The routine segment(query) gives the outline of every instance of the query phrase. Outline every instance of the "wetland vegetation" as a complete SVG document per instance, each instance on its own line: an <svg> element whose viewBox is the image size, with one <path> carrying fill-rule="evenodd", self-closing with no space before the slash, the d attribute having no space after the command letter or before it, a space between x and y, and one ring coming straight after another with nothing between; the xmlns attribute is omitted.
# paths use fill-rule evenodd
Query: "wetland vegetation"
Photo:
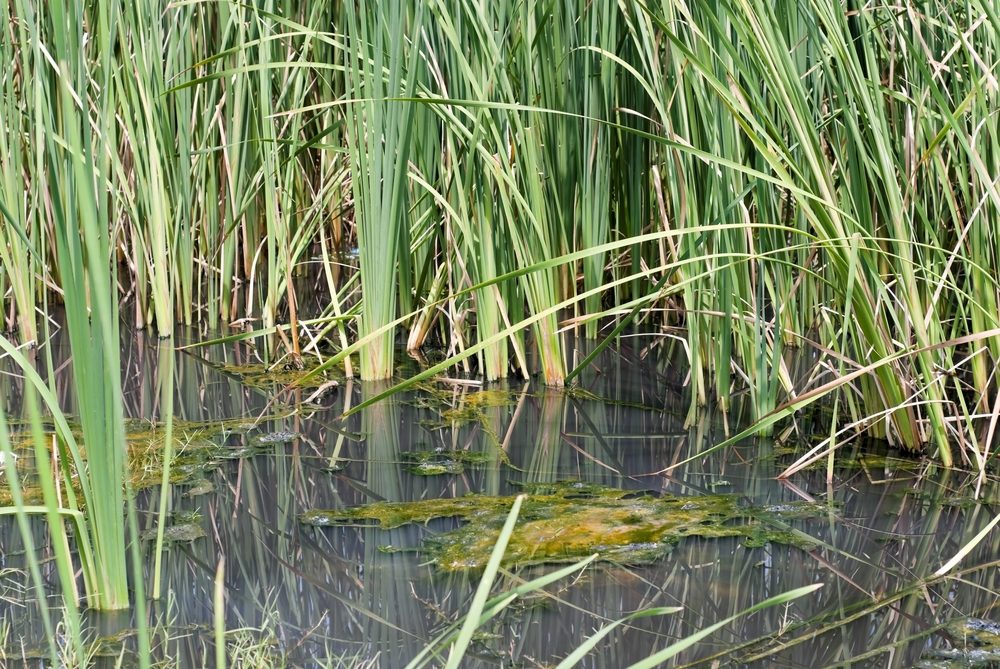
<svg viewBox="0 0 1000 669"><path fill-rule="evenodd" d="M996 428L1000 414L1000 10L988 0L889 2L439 0L391 2L0 0L0 515L0 662L32 666L659 666L990 666L998 661Z"/></svg>

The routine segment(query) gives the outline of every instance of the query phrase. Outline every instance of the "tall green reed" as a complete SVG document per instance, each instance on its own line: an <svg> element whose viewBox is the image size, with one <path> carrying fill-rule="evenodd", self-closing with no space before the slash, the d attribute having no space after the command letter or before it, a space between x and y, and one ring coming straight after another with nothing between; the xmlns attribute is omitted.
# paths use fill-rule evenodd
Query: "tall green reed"
<svg viewBox="0 0 1000 669"><path fill-rule="evenodd" d="M33 158L30 177L45 194L43 206L33 211L34 223L13 219L4 230L23 240L43 229L55 261L51 273L58 278L65 307L65 325L73 355L73 379L83 441L80 445L68 428L57 400L28 360L3 339L3 348L24 370L33 391L40 394L59 427L51 452L40 436L36 413L34 421L37 475L42 488L49 529L56 545L62 547L59 563L60 582L75 642L79 644L75 569L70 565L63 517L76 518L74 540L81 562L87 604L105 610L127 608L130 604L126 530L132 531L132 577L141 613L143 583L139 574L134 508L127 491L119 345L118 286L114 247L114 213L121 204L112 194L113 173L122 173L122 159L117 152L119 121L114 82L116 67L111 60L122 17L115 6L102 6L93 15L87 34L84 8L76 3L54 2L38 7L27 1L7 5L16 16L24 51L17 53L23 95L15 96L19 113L32 122L18 138L31 140L14 150L30 151ZM61 464L54 470L47 465L50 456ZM80 486L81 498L74 493L74 481ZM18 514L27 509L17 504Z"/></svg>
<svg viewBox="0 0 1000 669"><path fill-rule="evenodd" d="M419 39L424 10L419 4L409 17L407 7L401 3L371 7L347 2L342 7L347 43L343 56L350 107L346 140L350 152L363 300L360 330L362 336L376 331L394 320L397 307L398 286L395 269L408 245L408 200L407 165L412 145L413 106L409 103L386 98L413 97L419 48L415 41ZM361 378L367 380L385 379L393 373L395 337L390 329L368 345L361 355Z"/></svg>
<svg viewBox="0 0 1000 669"><path fill-rule="evenodd" d="M52 224L66 310L66 326L74 356L74 380L84 442L87 451L89 494L85 494L96 569L95 607L109 609L129 607L124 514L125 444L122 409L119 352L119 316L110 240L110 200L99 184L105 184L108 164L104 148L114 145L116 135L111 78L114 72L109 62L99 70L102 96L96 100L101 143L95 147L87 108L80 109L84 100L90 101L90 77L85 65L82 7L57 1L47 5L47 31L36 25L38 49L45 40L60 66L52 75L53 93L42 113L47 162L49 166L50 196L54 198ZM111 45L114 16L106 24L99 24L92 39Z"/></svg>
<svg viewBox="0 0 1000 669"><path fill-rule="evenodd" d="M131 151L131 174L125 174L124 169L116 170L120 179L134 179L135 188L123 187L118 192L130 195L134 261L148 280L137 285L138 310L137 319L140 324L153 324L160 336L170 336L174 326L174 274L183 264L183 258L172 253L177 240L191 237L182 220L175 220L172 211L173 192L182 184L171 183L172 172L185 164L171 159L174 132L182 132L189 119L172 117L170 107L161 103L169 73L164 71L174 60L161 58L160 51L165 41L153 2L133 2L120 16L108 17L118 25L116 39L132 56L127 69L117 71L114 88L104 89L109 111L120 111L124 129L124 140ZM151 303L152 315L143 314L140 310ZM122 101L119 108L115 102L117 96ZM112 5L111 12L119 9ZM113 48L110 40L106 47Z"/></svg>

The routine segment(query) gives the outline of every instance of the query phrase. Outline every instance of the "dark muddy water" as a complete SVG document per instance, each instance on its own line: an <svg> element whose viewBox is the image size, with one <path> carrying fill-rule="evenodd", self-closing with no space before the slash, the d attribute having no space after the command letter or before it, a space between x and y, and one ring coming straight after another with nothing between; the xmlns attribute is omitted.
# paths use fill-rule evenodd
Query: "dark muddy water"
<svg viewBox="0 0 1000 669"><path fill-rule="evenodd" d="M640 608L681 605L681 613L637 621L599 645L582 666L619 668L773 595L816 582L826 586L813 595L742 619L681 654L677 664L777 667L912 667L926 651L955 645L939 628L955 618L997 616L998 534L990 535L960 563L961 579L933 580L933 573L997 515L998 487L985 481L978 502L971 498L977 479L959 471L946 472L918 460L886 461L878 443L844 445L832 484L822 470L806 470L783 482L775 477L796 457L788 452L830 428L821 417L803 418L787 442L756 438L664 473L664 469L720 442L746 420L737 397L728 416L706 409L686 427L688 408L682 359L652 338L634 337L600 359L574 392L550 391L532 382L500 385L509 395L481 406L473 396L481 387L447 382L397 396L340 422L341 413L382 389L378 386L345 382L303 408L309 390L296 396L248 386L204 362L256 363L256 354L244 344L221 345L175 355L176 418L193 422L289 413L225 440L233 447L278 430L299 436L258 448L205 472L211 486L174 485L170 497L174 514L192 512L205 537L172 545L165 562L167 597L152 608L157 650L190 667L210 662L214 579L220 560L225 559L226 615L233 643L265 641L292 666L350 666L366 658L383 667L401 667L448 623L467 610L478 576L442 572L429 561L419 549L422 539L456 526L454 519L388 530L364 526L316 528L299 525L298 514L313 508L342 508L378 500L403 501L478 494L515 495L527 483L576 480L639 491L685 495L731 493L752 506L811 500L826 506L820 517L787 522L817 541L811 550L777 544L749 548L738 538L685 538L662 560L647 566L599 564L515 605L486 627L469 654L468 666L538 667L554 664L600 626ZM3 588L0 609L8 656L42 644L37 610L19 596L20 540L12 521L0 522ZM159 342L141 336L129 337L123 353L127 412L135 418L159 418ZM484 456L461 472L422 477L406 468L406 452L465 449ZM126 616L90 616L95 636L131 626ZM155 527L156 490L140 493L142 531ZM72 410L69 376L56 343L54 366L66 407ZM7 411L20 412L20 380L9 376L2 382ZM509 587L550 567L536 566L508 574L497 587Z"/></svg>

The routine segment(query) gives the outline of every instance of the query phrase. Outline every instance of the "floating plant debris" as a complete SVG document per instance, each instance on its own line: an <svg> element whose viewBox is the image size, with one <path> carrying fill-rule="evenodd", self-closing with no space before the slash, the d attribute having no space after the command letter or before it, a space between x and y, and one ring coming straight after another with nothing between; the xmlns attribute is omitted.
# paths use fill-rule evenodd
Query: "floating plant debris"
<svg viewBox="0 0 1000 669"><path fill-rule="evenodd" d="M478 423L485 426L489 422L491 409L510 408L516 405L521 394L505 389L463 390L457 391L451 386L446 388L432 382L427 382L416 385L418 392L413 401L414 406L428 410L437 415L434 419L422 421L428 428L454 427L470 423Z"/></svg>
<svg viewBox="0 0 1000 669"><path fill-rule="evenodd" d="M475 465L487 462L489 458L485 453L463 450L453 450L438 449L431 451L403 452L403 459L407 466L407 470L414 474L424 476L430 476L448 474L460 474L464 472L466 465Z"/></svg>
<svg viewBox="0 0 1000 669"><path fill-rule="evenodd" d="M192 542L207 535L201 524L202 518L200 513L196 511L190 512L179 512L172 514L170 524L164 528L164 540L171 543L184 542ZM157 528L153 527L142 534L143 540L154 541L157 535Z"/></svg>
<svg viewBox="0 0 1000 669"><path fill-rule="evenodd" d="M164 529L164 540L171 543L184 542L192 542L206 536L204 529L198 524L190 522L170 525ZM155 528L148 531L142 535L143 539L151 541L156 539L156 530Z"/></svg>
<svg viewBox="0 0 1000 669"><path fill-rule="evenodd" d="M452 423L459 423L480 421L485 418L484 412L490 408L504 407L512 405L515 401L514 394L507 390L495 389L470 392L461 395L458 403L455 407L445 410L441 415L442 420Z"/></svg>
<svg viewBox="0 0 1000 669"><path fill-rule="evenodd" d="M210 479L204 478L192 481L192 485L184 491L183 496L189 498L212 493L216 490L214 485Z"/></svg>
<svg viewBox="0 0 1000 669"><path fill-rule="evenodd" d="M211 488L197 489L199 485L212 485L204 479L207 473L217 468L222 461L250 457L263 452L268 448L294 439L299 433L284 431L277 431L255 435L258 423L244 418L197 421L173 419L172 436L174 454L170 474L171 484L190 484L195 487L188 491L191 496L208 492ZM162 478L164 449L166 433L164 424L141 420L129 419L124 423L132 488L139 490L159 485ZM34 469L34 448L30 431L22 430L11 434L11 445L17 457L13 464L7 464L2 471L16 471L21 481L25 502L29 504L41 503L42 495ZM10 489L4 478L0 476L0 507L12 504ZM85 455L86 451L79 425L71 423L69 427ZM45 443L52 443L56 436L53 424L43 424ZM270 420L281 417L273 415Z"/></svg>
<svg viewBox="0 0 1000 669"><path fill-rule="evenodd" d="M283 430L277 431L257 436L253 438L253 442L257 444L268 445L275 444L290 443L301 436L298 432Z"/></svg>
<svg viewBox="0 0 1000 669"><path fill-rule="evenodd" d="M956 644L966 647L972 647L991 650L1000 660L1000 622L977 618L960 618L951 621L944 630Z"/></svg>
<svg viewBox="0 0 1000 669"><path fill-rule="evenodd" d="M244 385L258 389L272 389L276 387L285 387L294 384L301 389L315 389L331 383L337 384L337 379L332 376L330 372L322 373L310 376L312 369L300 369L294 365L253 363L240 365L232 364L212 364L211 366L228 376L234 377Z"/></svg>
<svg viewBox="0 0 1000 669"><path fill-rule="evenodd" d="M528 564L573 561L597 552L604 561L632 564L648 563L664 556L683 537L742 537L747 546L760 546L771 542L805 546L811 544L806 536L783 529L782 519L819 516L824 508L808 503L793 502L769 509L743 506L736 495L712 495L692 497L658 496L593 485L567 483L529 486L516 529L505 554L506 564ZM458 528L425 540L424 547L436 564L445 571L480 569L485 565L515 497L473 495L450 499L433 499L410 502L380 502L342 510L311 510L300 517L308 525L325 526L369 520L387 529L410 523L425 523L436 518L459 518L466 522Z"/></svg>
<svg viewBox="0 0 1000 669"><path fill-rule="evenodd" d="M954 647L945 649L932 649L925 651L916 667L920 669L986 669L998 666L1000 662L1000 623L994 621L977 618L959 618L949 622L943 630L951 640Z"/></svg>
<svg viewBox="0 0 1000 669"><path fill-rule="evenodd" d="M926 466L926 461L898 451L878 452L878 446L873 446L872 449L857 449L853 451L838 452L836 463L838 469L843 471L852 470L862 470L872 474L883 472L895 476L917 473ZM774 444L772 452L769 456L787 465L804 455L814 443L803 440ZM823 456L802 469L807 470L824 470L827 466L827 458Z"/></svg>

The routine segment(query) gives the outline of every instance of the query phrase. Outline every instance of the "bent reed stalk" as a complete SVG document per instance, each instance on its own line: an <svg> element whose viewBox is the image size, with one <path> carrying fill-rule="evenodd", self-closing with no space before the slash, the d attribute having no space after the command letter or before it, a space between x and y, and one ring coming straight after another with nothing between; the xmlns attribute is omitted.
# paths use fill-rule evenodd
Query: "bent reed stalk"
<svg viewBox="0 0 1000 669"><path fill-rule="evenodd" d="M1000 336L975 337L1000 326L998 226L1000 16L992 3L926 0L901 6L815 0L785 6L757 0L487 3L475 0L409 1L372 9L363 3L153 3L91 2L79 6L75 29L43 25L49 4L16 0L3 3L0 55L13 65L0 73L0 287L5 326L22 343L36 341L40 299L81 300L86 309L104 309L95 295L72 295L73 272L59 261L61 220L77 220L80 196L96 213L94 233L118 267L118 295L133 299L135 323L166 336L180 323L256 323L267 331L286 321L297 335L308 296L294 290L294 274L313 270L328 288L329 346L358 353L363 379L391 377L398 335L406 329L408 347L441 346L465 369L491 380L538 370L551 386L569 378L566 331L600 341L624 328L681 328L689 353L692 414L712 399L725 408L731 393L747 387L759 419L819 386L840 395L836 419L915 451L931 443L942 462L989 460L989 417L997 411ZM49 158L75 148L57 111L64 102L76 117L85 164L69 168ZM787 362L811 345L812 371L793 379ZM340 266L354 263L356 246L361 290L346 290ZM80 82L63 102L53 96L67 77ZM843 385L829 383L862 367L872 370Z"/></svg>

